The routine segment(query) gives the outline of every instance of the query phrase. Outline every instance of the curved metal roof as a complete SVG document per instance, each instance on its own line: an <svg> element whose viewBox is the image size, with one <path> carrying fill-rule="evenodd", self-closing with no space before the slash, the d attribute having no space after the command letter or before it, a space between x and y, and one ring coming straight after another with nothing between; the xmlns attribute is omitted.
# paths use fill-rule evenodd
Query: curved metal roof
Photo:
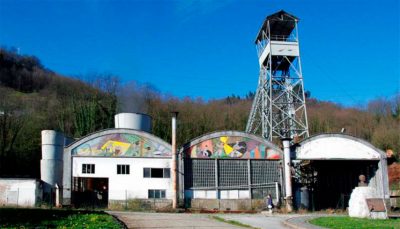
<svg viewBox="0 0 400 229"><path fill-rule="evenodd" d="M303 159L318 160L333 159L364 160L362 159L377 160L386 158L386 154L381 150L377 148L368 142L364 140L351 135L340 133L325 133L321 134L315 135L305 139L298 143L296 150L296 159Z"/></svg>
<svg viewBox="0 0 400 229"><path fill-rule="evenodd" d="M85 136L73 142L64 148L73 149L89 141L99 137L111 134L132 134L144 137L169 149L173 148L172 147L171 145L160 138L156 136L146 132L138 130L130 129L119 128L115 128L111 129L107 129L95 132Z"/></svg>
<svg viewBox="0 0 400 229"><path fill-rule="evenodd" d="M283 151L277 146L271 142L258 136L251 134L239 131L216 131L209 133L205 134L193 139L182 146L179 150L180 153L189 148L202 142L213 138L217 138L225 136L231 136L244 137L249 138L262 143L271 148L278 151L278 152L283 153Z"/></svg>

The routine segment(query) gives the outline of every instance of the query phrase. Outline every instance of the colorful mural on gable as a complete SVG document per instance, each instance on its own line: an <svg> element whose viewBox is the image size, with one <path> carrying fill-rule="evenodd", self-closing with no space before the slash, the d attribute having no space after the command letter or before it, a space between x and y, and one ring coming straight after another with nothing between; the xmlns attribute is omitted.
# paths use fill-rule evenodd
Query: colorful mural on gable
<svg viewBox="0 0 400 229"><path fill-rule="evenodd" d="M85 156L100 156L131 157L166 157L171 156L171 149L166 148L164 145L154 142L147 138L140 136L132 134L124 134L118 133L116 134L112 134L106 135L96 138L84 143L77 147L72 150L72 155Z"/></svg>
<svg viewBox="0 0 400 229"><path fill-rule="evenodd" d="M215 138L201 142L185 150L185 155L192 158L226 158L259 159L280 159L281 157L280 153L276 150L268 147L260 142L250 138L235 136L222 136L224 137Z"/></svg>

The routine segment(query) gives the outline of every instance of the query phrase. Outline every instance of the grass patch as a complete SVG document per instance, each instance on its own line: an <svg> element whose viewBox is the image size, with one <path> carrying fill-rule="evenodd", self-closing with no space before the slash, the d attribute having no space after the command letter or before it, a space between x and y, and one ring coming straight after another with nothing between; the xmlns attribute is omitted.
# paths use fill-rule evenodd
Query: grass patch
<svg viewBox="0 0 400 229"><path fill-rule="evenodd" d="M218 221L226 223L237 226L248 228L257 229L257 228L251 226L234 220L227 220L221 217L217 216L210 216L214 219Z"/></svg>
<svg viewBox="0 0 400 229"><path fill-rule="evenodd" d="M94 228L107 228L118 229L123 227L120 223L111 216L103 212L69 210L55 209L35 209L13 208L0 208L0 228Z"/></svg>
<svg viewBox="0 0 400 229"><path fill-rule="evenodd" d="M388 219L384 220L376 219L366 219L346 217L319 217L321 218L316 218L309 221L312 224L324 227L335 229L339 229L368 228L391 229L396 228L400 228L400 219Z"/></svg>

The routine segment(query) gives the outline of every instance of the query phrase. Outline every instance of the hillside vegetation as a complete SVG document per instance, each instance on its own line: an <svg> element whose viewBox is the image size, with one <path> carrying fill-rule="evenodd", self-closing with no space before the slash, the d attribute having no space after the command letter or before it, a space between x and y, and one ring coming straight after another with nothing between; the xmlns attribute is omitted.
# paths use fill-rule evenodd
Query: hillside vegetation
<svg viewBox="0 0 400 229"><path fill-rule="evenodd" d="M170 111L179 111L178 134L178 146L193 138L209 132L220 130L244 130L250 110L254 94L250 93L243 98L233 95L224 99L205 101L201 99L179 98L162 94L150 85L140 85L133 83L121 85L117 77L109 74L101 74L88 76L86 81L63 76L45 68L36 57L16 54L13 50L0 49L0 176L7 177L16 176L39 177L39 168L41 156L40 131L44 129L54 129L64 132L67 136L78 138L100 129L110 128L114 127L114 115L118 112L142 112L153 116L153 133L169 142L171 136ZM307 100L308 118L311 135L326 132L338 132L345 127L348 133L364 139L384 150L391 148L396 155L400 148L400 94L390 99L381 98L371 101L363 108L347 108L340 105L311 98Z"/></svg>

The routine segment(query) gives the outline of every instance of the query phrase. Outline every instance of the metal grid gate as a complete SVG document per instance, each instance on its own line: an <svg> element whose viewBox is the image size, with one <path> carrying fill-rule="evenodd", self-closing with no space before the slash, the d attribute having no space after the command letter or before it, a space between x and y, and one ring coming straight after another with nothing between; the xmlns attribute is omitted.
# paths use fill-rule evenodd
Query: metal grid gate
<svg viewBox="0 0 400 229"><path fill-rule="evenodd" d="M260 199L265 198L266 195L271 194L273 198L277 197L276 181L280 185L280 161L270 160L219 159L194 159L186 158L184 161L184 185L186 190L250 190L253 199Z"/></svg>

